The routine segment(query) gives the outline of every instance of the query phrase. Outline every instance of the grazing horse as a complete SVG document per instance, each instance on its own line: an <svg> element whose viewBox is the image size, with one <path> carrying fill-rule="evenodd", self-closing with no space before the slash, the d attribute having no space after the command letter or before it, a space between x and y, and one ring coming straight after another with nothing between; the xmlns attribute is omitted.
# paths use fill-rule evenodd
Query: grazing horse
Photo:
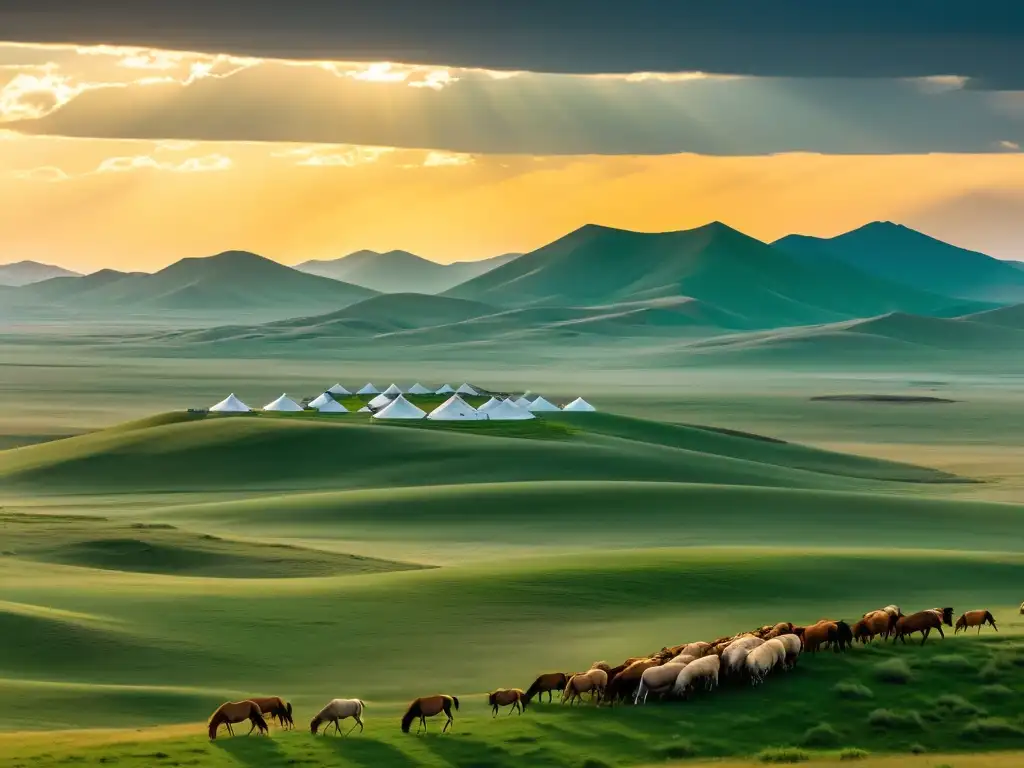
<svg viewBox="0 0 1024 768"><path fill-rule="evenodd" d="M541 696L547 692L549 704L552 700L552 691L564 691L569 677L566 673L560 672L541 674L529 687L525 695L525 700L527 703L535 696Z"/></svg>
<svg viewBox="0 0 1024 768"><path fill-rule="evenodd" d="M257 704L260 708L261 714L269 716L270 719L276 718L285 729L289 729L294 728L294 722L292 716L292 705L279 697L254 697L249 700Z"/></svg>
<svg viewBox="0 0 1024 768"><path fill-rule="evenodd" d="M354 717L355 723L345 735L347 735L358 726L362 734L364 725L361 718L365 705L360 699L333 699L311 720L310 729L312 734L316 736L319 726L323 723L329 724L323 729L324 736L328 732L331 724L333 724L337 733L341 734L339 721L350 717Z"/></svg>
<svg viewBox="0 0 1024 768"><path fill-rule="evenodd" d="M966 612L960 616L956 623L954 633L957 634L961 629L965 631L969 628L977 626L979 635L981 630L986 623L990 624L995 631L998 631L994 618L990 612L986 610L975 610Z"/></svg>
<svg viewBox="0 0 1024 768"><path fill-rule="evenodd" d="M641 683L643 672L648 669L660 665L655 659L645 658L633 662L615 676L609 678L606 689L606 699L609 704L614 704L616 700L629 698L633 696Z"/></svg>
<svg viewBox="0 0 1024 768"><path fill-rule="evenodd" d="M568 701L571 707L578 698L581 702L583 693L590 692L593 699L599 704L608 684L608 674L602 669L592 669L585 672L570 676L562 696L562 705Z"/></svg>
<svg viewBox="0 0 1024 768"><path fill-rule="evenodd" d="M894 628L893 643L899 640L906 644L906 636L918 632L922 632L922 646L925 642L932 629L937 629L941 637L945 638L941 625L953 626L952 615L953 609L949 607L921 611L898 619Z"/></svg>
<svg viewBox="0 0 1024 768"><path fill-rule="evenodd" d="M258 734L269 734L269 728L261 713L258 705L252 701L246 700L234 702L227 702L221 705L213 714L208 722L208 732L210 740L215 740L218 728L222 724L226 726L230 735L234 736L232 724L249 720L252 724L248 736L254 729L258 729Z"/></svg>
<svg viewBox="0 0 1024 768"><path fill-rule="evenodd" d="M520 689L498 689L488 694L488 702L491 706L493 712L492 717L496 716L500 707L512 705L508 713L509 714L518 709L520 716L528 704L525 693Z"/></svg>
<svg viewBox="0 0 1024 768"><path fill-rule="evenodd" d="M446 722L442 729L442 734L453 724L452 705L457 711L459 707L459 701L457 697L448 695L436 695L414 699L401 721L402 732L408 733L413 720L419 718L421 729L426 730L426 718L435 716L443 712L447 718ZM418 728L417 733L421 730Z"/></svg>

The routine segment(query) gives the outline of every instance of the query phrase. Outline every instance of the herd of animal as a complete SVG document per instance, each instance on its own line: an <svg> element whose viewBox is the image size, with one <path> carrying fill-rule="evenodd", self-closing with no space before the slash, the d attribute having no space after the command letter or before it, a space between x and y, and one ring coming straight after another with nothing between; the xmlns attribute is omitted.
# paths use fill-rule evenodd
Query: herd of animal
<svg viewBox="0 0 1024 768"><path fill-rule="evenodd" d="M952 607L929 609L906 615L895 604L869 612L851 626L846 621L826 619L805 627L785 622L760 627L750 632L663 648L650 656L633 657L614 667L602 661L579 673L552 672L539 675L526 691L516 688L498 689L488 693L488 703L495 717L503 706L522 714L534 697L540 701L546 692L550 703L554 692L561 693L561 704L577 705L587 696L596 706L620 703L646 704L649 697L687 699L697 690L711 691L723 680L760 686L772 671L793 669L801 655L826 650L845 652L857 642L868 643L877 638L906 644L906 638L920 632L922 646L934 629L944 638L943 625L954 627ZM285 730L294 727L292 704L278 697L263 697L221 704L208 721L208 737L213 740L222 724L233 737L232 724L250 721L250 732L270 733L266 717L277 720ZM408 733L414 720L419 722L417 732L427 729L427 719L444 713L443 734L454 722L452 711L460 709L458 697L439 694L414 699L401 719L401 731ZM361 699L333 699L310 720L310 732L327 734L333 725L335 733L341 734L340 721L350 718L355 722L345 735L358 727L362 733L365 704ZM988 625L998 631L993 615L985 609L964 612L956 621L954 633Z"/></svg>

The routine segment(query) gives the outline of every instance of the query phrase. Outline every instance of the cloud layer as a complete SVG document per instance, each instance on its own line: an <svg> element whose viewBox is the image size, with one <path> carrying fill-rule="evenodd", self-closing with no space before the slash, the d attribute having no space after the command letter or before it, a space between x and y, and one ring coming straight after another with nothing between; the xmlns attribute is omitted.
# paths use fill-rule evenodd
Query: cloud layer
<svg viewBox="0 0 1024 768"><path fill-rule="evenodd" d="M282 2L261 0L232 4L192 0L137 0L130 4L39 0L15 10L0 10L0 27L6 39L29 42L113 43L185 50L220 51L259 57L411 61L432 65L568 73L697 71L771 77L870 77L901 78L948 74L966 76L986 88L1024 88L1024 72L1019 65L1019 45L1024 33L1024 7L1014 0L937 1L933 0L859 0L855 2L808 2L804 0L702 0L687 3L662 0L572 0L490 3L468 0L429 3L422 0L391 0L386 3Z"/></svg>
<svg viewBox="0 0 1024 768"><path fill-rule="evenodd" d="M1024 143L1024 92L973 90L966 76L945 74L909 79L824 79L747 77L683 73L636 72L622 75L558 75L377 62L299 61L173 52L136 48L87 48L0 45L0 125L24 133L75 137L347 144L434 149L463 153L582 154L663 154L685 152L722 155L750 155L789 152L849 153L1008 152Z"/></svg>

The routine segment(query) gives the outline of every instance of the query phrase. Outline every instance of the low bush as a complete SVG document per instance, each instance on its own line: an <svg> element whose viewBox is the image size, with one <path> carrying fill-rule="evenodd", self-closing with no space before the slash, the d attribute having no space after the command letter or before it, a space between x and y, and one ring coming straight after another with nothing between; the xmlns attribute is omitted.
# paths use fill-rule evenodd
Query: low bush
<svg viewBox="0 0 1024 768"><path fill-rule="evenodd" d="M869 752L865 750L857 748L846 748L840 751L839 756L840 761L852 761L865 759L870 756Z"/></svg>
<svg viewBox="0 0 1024 768"><path fill-rule="evenodd" d="M965 738L979 741L991 738L1024 737L1024 729L1001 718L986 718L974 720L966 724L961 731L961 735Z"/></svg>
<svg viewBox="0 0 1024 768"><path fill-rule="evenodd" d="M696 756L700 753L693 744L684 740L674 742L658 747L655 751L662 759L680 759L691 758Z"/></svg>
<svg viewBox="0 0 1024 768"><path fill-rule="evenodd" d="M909 666L905 660L894 658L882 662L874 666L874 674L876 678L885 683L903 685L908 683L913 679L913 674Z"/></svg>
<svg viewBox="0 0 1024 768"><path fill-rule="evenodd" d="M960 696L951 694L944 694L937 699L935 703L935 708L945 715L965 716L972 715L981 715L985 714L985 710Z"/></svg>
<svg viewBox="0 0 1024 768"><path fill-rule="evenodd" d="M866 686L854 680L850 680L837 682L834 686L832 690L842 696L857 699L870 699L874 697L873 691Z"/></svg>
<svg viewBox="0 0 1024 768"><path fill-rule="evenodd" d="M924 722L918 711L910 710L905 711L884 709L876 709L869 714L867 720L868 724L876 728L890 730L923 730Z"/></svg>
<svg viewBox="0 0 1024 768"><path fill-rule="evenodd" d="M838 746L841 741L841 735L833 726L828 723L821 723L809 729L804 733L800 743L805 746L811 747L828 748Z"/></svg>
<svg viewBox="0 0 1024 768"><path fill-rule="evenodd" d="M780 764L789 764L809 761L810 757L809 753L799 749L791 747L776 747L762 750L757 756L758 760L765 763Z"/></svg>

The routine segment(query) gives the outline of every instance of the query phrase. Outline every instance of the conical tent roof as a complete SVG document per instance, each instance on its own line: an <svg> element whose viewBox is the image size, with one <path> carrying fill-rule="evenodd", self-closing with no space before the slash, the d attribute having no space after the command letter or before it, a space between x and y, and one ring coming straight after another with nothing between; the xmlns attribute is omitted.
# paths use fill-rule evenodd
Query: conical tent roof
<svg viewBox="0 0 1024 768"><path fill-rule="evenodd" d="M209 408L211 412L248 412L252 410L244 403L236 397L232 392L228 397Z"/></svg>
<svg viewBox="0 0 1024 768"><path fill-rule="evenodd" d="M318 409L331 402L335 402L334 399L329 392L325 392L309 402L309 407L316 408Z"/></svg>
<svg viewBox="0 0 1024 768"><path fill-rule="evenodd" d="M549 402L539 395L535 400L530 403L528 407L531 412L551 412L560 410L557 406Z"/></svg>
<svg viewBox="0 0 1024 768"><path fill-rule="evenodd" d="M317 408L320 413L343 413L348 412L348 409L340 403L330 398L329 402L325 403Z"/></svg>
<svg viewBox="0 0 1024 768"><path fill-rule="evenodd" d="M526 408L530 405L530 401L524 396L517 399L508 398L510 402L519 407Z"/></svg>
<svg viewBox="0 0 1024 768"><path fill-rule="evenodd" d="M446 383L441 386L435 393L439 395L444 394L450 394L456 392L450 385Z"/></svg>
<svg viewBox="0 0 1024 768"><path fill-rule="evenodd" d="M475 395L473 396L480 394L472 386L467 383L461 384L456 391L456 393L460 394Z"/></svg>
<svg viewBox="0 0 1024 768"><path fill-rule="evenodd" d="M368 413L372 412L370 407L368 406L364 406L357 411L359 413Z"/></svg>
<svg viewBox="0 0 1024 768"><path fill-rule="evenodd" d="M516 420L527 420L535 418L534 414L525 408L515 405L511 399L502 401L490 409L484 414L486 418L493 421Z"/></svg>
<svg viewBox="0 0 1024 768"><path fill-rule="evenodd" d="M395 384L393 383L382 393L390 396L396 396L402 394L402 390Z"/></svg>
<svg viewBox="0 0 1024 768"><path fill-rule="evenodd" d="M425 412L408 401L403 395L399 395L389 405L378 412L374 413L373 418L378 419L422 419L426 416Z"/></svg>
<svg viewBox="0 0 1024 768"><path fill-rule="evenodd" d="M483 413L487 412L495 407L501 403L502 401L492 396L490 399L478 408L478 412Z"/></svg>
<svg viewBox="0 0 1024 768"><path fill-rule="evenodd" d="M283 394L272 402L263 407L263 411L273 411L294 412L303 411L302 407L286 396L286 394Z"/></svg>
<svg viewBox="0 0 1024 768"><path fill-rule="evenodd" d="M327 391L328 393L336 395L347 395L352 394L344 386L339 383L337 383L331 387Z"/></svg>
<svg viewBox="0 0 1024 768"><path fill-rule="evenodd" d="M427 415L427 418L433 420L450 420L455 421L478 420L481 418L479 413L473 407L468 404L457 394L453 395L440 406Z"/></svg>
<svg viewBox="0 0 1024 768"><path fill-rule="evenodd" d="M394 398L384 393L381 393L368 402L368 406L374 409L380 409L390 405Z"/></svg>
<svg viewBox="0 0 1024 768"><path fill-rule="evenodd" d="M359 395L374 395L379 394L379 390L371 383L368 383L356 392Z"/></svg>
<svg viewBox="0 0 1024 768"><path fill-rule="evenodd" d="M421 384L417 382L409 388L408 392L409 394L424 395L433 394L433 391L425 387Z"/></svg>
<svg viewBox="0 0 1024 768"><path fill-rule="evenodd" d="M579 397L563 407L562 411L581 412L593 412L597 409L581 397Z"/></svg>

